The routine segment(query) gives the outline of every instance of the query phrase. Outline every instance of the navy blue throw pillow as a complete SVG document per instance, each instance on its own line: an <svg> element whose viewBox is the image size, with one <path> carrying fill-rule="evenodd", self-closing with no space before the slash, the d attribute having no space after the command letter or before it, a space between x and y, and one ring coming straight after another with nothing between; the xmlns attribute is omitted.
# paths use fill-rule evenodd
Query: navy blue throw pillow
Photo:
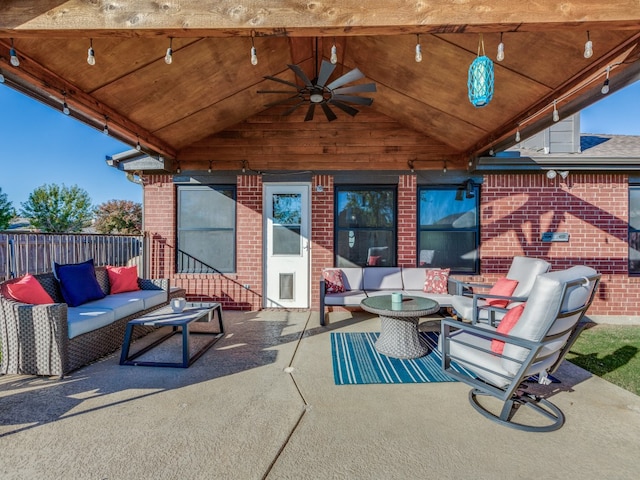
<svg viewBox="0 0 640 480"><path fill-rule="evenodd" d="M75 307L90 301L104 298L105 294L102 290L96 278L93 259L81 263L61 265L54 262L54 267L56 275L60 283L62 296L69 307Z"/></svg>

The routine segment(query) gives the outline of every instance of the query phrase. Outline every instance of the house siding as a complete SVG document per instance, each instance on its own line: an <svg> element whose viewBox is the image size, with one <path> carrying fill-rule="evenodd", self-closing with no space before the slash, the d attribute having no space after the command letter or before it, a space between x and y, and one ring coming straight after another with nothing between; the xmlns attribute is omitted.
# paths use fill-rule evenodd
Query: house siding
<svg viewBox="0 0 640 480"><path fill-rule="evenodd" d="M591 265L603 275L600 289L589 314L603 316L637 316L640 300L637 294L640 278L628 276L628 176L623 174L583 173L572 172L566 180L557 177L551 181L543 174L505 174L485 176L481 187L481 217L480 275L455 277L467 280L492 282L505 275L515 254L546 258L556 270L579 264ZM237 268L235 274L175 274L176 210L176 188L169 175L149 177L145 183L145 232L152 241L152 276L169 277L172 285L185 288L189 299L201 301L220 301L225 308L253 310L262 308L263 260L262 177L258 175L237 175ZM310 294L311 308L317 310L319 306L318 282L322 269L334 265L334 179L332 175L312 175L311 208L312 231L311 236ZM398 190L398 266L415 266L417 253L417 176L413 174L399 175ZM543 232L565 232L569 234L569 242L541 242Z"/></svg>

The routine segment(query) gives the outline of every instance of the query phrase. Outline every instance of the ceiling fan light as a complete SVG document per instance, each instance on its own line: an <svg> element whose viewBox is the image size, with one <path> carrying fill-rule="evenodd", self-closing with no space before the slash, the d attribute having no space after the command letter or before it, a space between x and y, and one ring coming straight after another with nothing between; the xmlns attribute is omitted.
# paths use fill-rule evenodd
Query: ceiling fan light
<svg viewBox="0 0 640 480"><path fill-rule="evenodd" d="M334 40L334 43L331 48L330 62L335 65L338 61L337 52L337 48Z"/></svg>

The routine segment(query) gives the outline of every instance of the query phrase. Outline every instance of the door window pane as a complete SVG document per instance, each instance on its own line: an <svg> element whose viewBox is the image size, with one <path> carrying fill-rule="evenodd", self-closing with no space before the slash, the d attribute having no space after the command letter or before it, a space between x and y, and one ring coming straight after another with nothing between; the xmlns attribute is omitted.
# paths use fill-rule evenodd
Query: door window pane
<svg viewBox="0 0 640 480"><path fill-rule="evenodd" d="M629 274L640 275L640 186L630 186L629 191L629 214L628 237L628 250Z"/></svg>
<svg viewBox="0 0 640 480"><path fill-rule="evenodd" d="M336 257L335 264L340 267L357 266L396 266L396 237L397 233L396 222L396 191L394 187L359 187L355 188L345 187L336 187Z"/></svg>
<svg viewBox="0 0 640 480"><path fill-rule="evenodd" d="M272 214L273 228L272 232L273 244L273 255L301 255L302 251L301 227L302 215L302 194L283 194L281 193L272 195L273 210Z"/></svg>
<svg viewBox="0 0 640 480"><path fill-rule="evenodd" d="M479 189L474 183L463 186L431 187L420 187L419 192L418 217L419 221L418 248L418 265L431 268L450 268L453 273L479 273L479 221L478 217Z"/></svg>
<svg viewBox="0 0 640 480"><path fill-rule="evenodd" d="M235 271L235 247L236 243L235 220L236 205L235 198L235 186L179 186L178 191L178 213L177 217L178 233L176 259L178 273L229 273Z"/></svg>

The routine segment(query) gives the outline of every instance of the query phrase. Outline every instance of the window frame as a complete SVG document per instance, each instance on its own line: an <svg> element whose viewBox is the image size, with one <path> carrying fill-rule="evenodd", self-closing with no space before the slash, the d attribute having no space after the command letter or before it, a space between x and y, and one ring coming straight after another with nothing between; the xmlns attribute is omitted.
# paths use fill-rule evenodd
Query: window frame
<svg viewBox="0 0 640 480"><path fill-rule="evenodd" d="M334 186L334 248L333 261L334 267L338 266L339 251L338 244L339 232L353 230L353 228L339 227L339 212L338 210L339 192L358 191L382 191L387 190L391 192L393 196L393 218L392 227L358 227L359 231L387 230L391 232L394 243L394 250L390 256L391 264L381 266L397 266L398 262L398 185L392 184L344 184ZM358 265L361 267L376 268L376 266Z"/></svg>
<svg viewBox="0 0 640 480"><path fill-rule="evenodd" d="M418 185L416 199L416 266L420 268L420 237L423 232L475 232L475 248L478 253L474 262L474 271L457 270L452 267L449 274L474 275L480 274L480 249L481 237L480 208L481 204L480 199L481 189L479 183L473 182L472 187L476 204L476 212L475 227L471 228L434 228L432 227L422 228L420 220L421 210L421 192L427 190L456 191L461 190L466 191L466 186L462 186L458 184L448 184ZM451 268L446 266L440 267L425 267L427 268Z"/></svg>
<svg viewBox="0 0 640 480"><path fill-rule="evenodd" d="M178 185L176 192L176 238L175 272L178 274L200 274L204 275L219 274L230 274L237 273L237 237L238 233L237 228L237 185L233 184L199 184L195 185ZM192 269L181 267L180 256L180 234L186 231L233 232L233 243L232 248L233 252L232 267L230 271L224 271L208 265L206 269ZM233 227L180 228L180 204L181 192L188 191L196 191L198 190L213 190L217 191L226 190L230 191L233 195L229 198L234 202L233 219Z"/></svg>
<svg viewBox="0 0 640 480"><path fill-rule="evenodd" d="M640 235L640 229L633 228L631 223L632 201L631 191L635 190L640 192L640 183L629 183L628 188L627 223L627 269L628 276L633 277L640 277L640 267L636 270L632 270L631 248L631 235L635 233L636 234Z"/></svg>

